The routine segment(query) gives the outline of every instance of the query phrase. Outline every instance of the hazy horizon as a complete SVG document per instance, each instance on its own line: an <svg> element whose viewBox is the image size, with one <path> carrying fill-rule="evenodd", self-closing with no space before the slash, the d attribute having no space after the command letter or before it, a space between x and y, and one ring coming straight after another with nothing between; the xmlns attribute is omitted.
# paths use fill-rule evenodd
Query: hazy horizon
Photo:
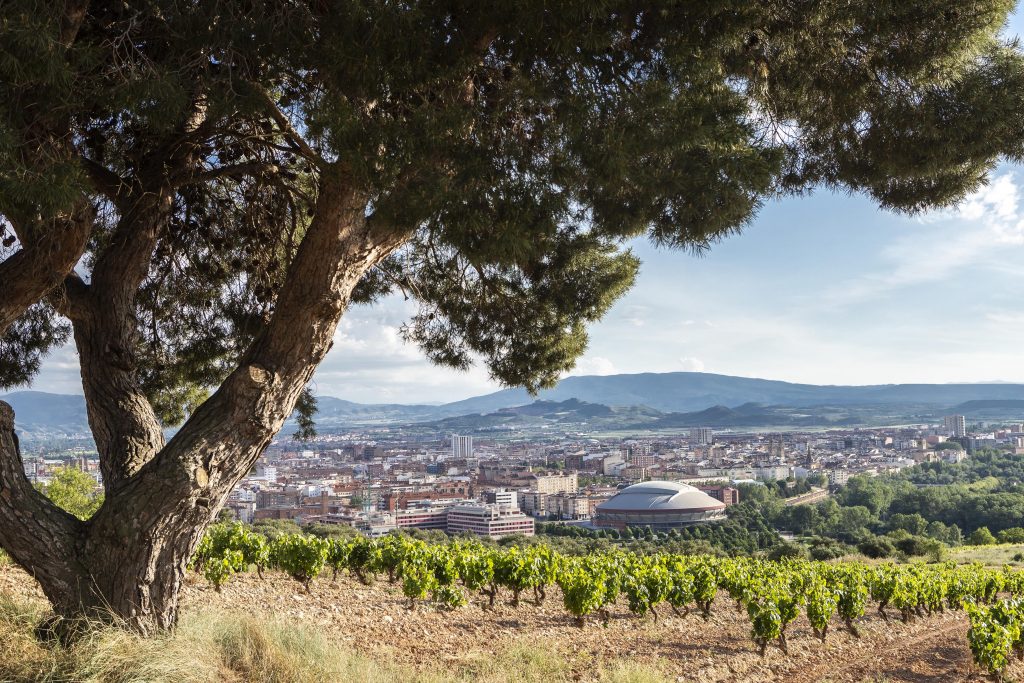
<svg viewBox="0 0 1024 683"><path fill-rule="evenodd" d="M677 370L660 372L646 371L623 373L610 373L620 376L627 376L653 374L688 373L719 376L743 379L766 381L774 381L815 386L865 387L865 386L934 384L939 385L993 385L1024 384L1024 382L1013 382L1001 380L988 380L957 382L914 382L850 383L846 384L803 382L790 382L769 377L743 376L700 371ZM388 403L404 405L416 405L439 406L489 394L509 387L498 387L492 390L460 397L419 401L358 401L345 396L318 391L317 396L328 397L364 404L381 404ZM39 388L35 385L30 387L19 387L0 393L0 398L21 392L35 392L66 396L71 395L81 395L82 391L53 391ZM572 377L581 378L610 376L607 374L571 374L561 378L564 380Z"/></svg>

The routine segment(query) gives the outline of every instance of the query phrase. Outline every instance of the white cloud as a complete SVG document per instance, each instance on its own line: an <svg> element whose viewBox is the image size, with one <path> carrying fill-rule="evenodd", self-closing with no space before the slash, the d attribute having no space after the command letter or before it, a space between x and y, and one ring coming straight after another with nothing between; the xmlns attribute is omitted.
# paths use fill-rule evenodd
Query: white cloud
<svg viewBox="0 0 1024 683"><path fill-rule="evenodd" d="M12 387L10 391L32 390L64 394L82 394L82 384L78 354L73 342L69 342L51 353L44 361L38 374L30 387Z"/></svg>
<svg viewBox="0 0 1024 683"><path fill-rule="evenodd" d="M825 289L817 299L826 307L855 303L884 296L898 289L939 281L967 268L1000 267L986 262L1004 256L1007 248L1024 245L1024 217L1020 213L1019 190L1015 176L1006 172L967 198L955 208L930 212L909 224L920 227L898 238L880 250L881 266L856 278L837 283Z"/></svg>
<svg viewBox="0 0 1024 683"><path fill-rule="evenodd" d="M984 223L992 233L999 237L1001 241L1017 244L1024 242L1024 237L1019 209L1019 191L1012 174L1008 173L997 177L989 184L970 196L952 212L942 212L940 215L964 220Z"/></svg>
<svg viewBox="0 0 1024 683"><path fill-rule="evenodd" d="M599 356L584 356L577 361L576 365L570 374L577 375L607 375L616 374L618 371L613 362L607 358Z"/></svg>
<svg viewBox="0 0 1024 683"><path fill-rule="evenodd" d="M645 306L630 305L626 308L622 318L625 322L634 327L645 327L647 320L647 316L650 310Z"/></svg>
<svg viewBox="0 0 1024 683"><path fill-rule="evenodd" d="M696 372L703 372L705 368L705 363L698 358L690 357L683 357L679 359L683 371Z"/></svg>
<svg viewBox="0 0 1024 683"><path fill-rule="evenodd" d="M499 389L498 384L490 380L486 368L478 365L465 372L439 367L427 360L415 344L407 343L401 335L401 326L415 312L415 305L399 296L391 296L370 307L353 307L344 316L334 336L334 345L314 375L316 393L366 403L429 403L454 401Z"/></svg>

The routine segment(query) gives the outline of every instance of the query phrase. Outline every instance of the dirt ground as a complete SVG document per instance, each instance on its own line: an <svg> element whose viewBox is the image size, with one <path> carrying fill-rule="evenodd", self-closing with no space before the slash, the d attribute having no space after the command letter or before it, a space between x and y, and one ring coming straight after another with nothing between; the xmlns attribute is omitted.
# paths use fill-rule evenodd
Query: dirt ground
<svg viewBox="0 0 1024 683"><path fill-rule="evenodd" d="M695 683L784 681L788 683L872 681L948 683L985 680L973 664L966 640L967 623L963 613L949 612L904 624L896 620L886 621L872 611L858 623L862 635L858 639L834 622L825 645L815 638L804 616L789 626L789 655L774 647L762 658L750 639L747 619L723 593L716 601L709 622L694 614L676 617L668 606L659 606L660 619L636 619L621 602L614 610L607 628L594 621L579 629L563 609L558 588L549 591L548 599L540 607L525 599L518 608L508 604L508 596L500 596L494 611L484 610L485 599L475 597L468 606L448 613L425 605L410 612L398 587L382 581L367 587L344 575L334 584L328 576L315 581L311 594L305 594L297 583L281 574L271 573L262 581L254 573L235 577L218 594L197 577L190 576L182 597L183 611L202 609L235 610L300 621L319 628L353 649L371 656L389 658L418 667L434 667L484 655L524 642L546 644L571 661L575 678L587 681L597 664L628 658L655 663L678 681ZM0 592L35 601L43 599L33 579L13 567L0 568ZM1024 665L1015 662L1008 674L1011 680L1024 678Z"/></svg>

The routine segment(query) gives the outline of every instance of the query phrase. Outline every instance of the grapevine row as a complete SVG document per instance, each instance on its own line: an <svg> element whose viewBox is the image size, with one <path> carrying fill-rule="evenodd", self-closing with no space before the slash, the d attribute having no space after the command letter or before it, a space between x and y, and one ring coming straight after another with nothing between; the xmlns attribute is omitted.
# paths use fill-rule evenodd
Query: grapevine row
<svg viewBox="0 0 1024 683"><path fill-rule="evenodd" d="M559 587L564 607L581 627L594 617L607 624L610 606L624 596L632 613L658 620L659 610L671 608L678 616L694 611L707 620L717 597L724 592L749 617L752 639L763 655L772 644L787 652L787 627L803 612L823 643L834 620L854 635L870 601L883 619L898 618L905 622L949 609L966 609L971 619L970 644L979 665L998 677L1005 668L1011 649L1024 654L1024 573L1008 568L993 570L977 565L958 566L951 563L926 565L830 563L801 560L779 562L753 558L724 558L663 553L643 556L620 550L584 556L562 556L544 545L499 548L468 540L453 540L445 544L430 544L398 534L379 538L324 539L300 534L284 535L271 540L238 523L211 527L191 563L218 590L234 574L254 566L261 576L267 567L282 570L310 591L312 581L327 568L336 580L338 572L348 572L367 585L380 576L401 587L410 608L429 600L442 609L454 609L467 604L467 593L484 595L487 607L493 608L500 589L510 593L515 606L525 597L540 605L553 585Z"/></svg>

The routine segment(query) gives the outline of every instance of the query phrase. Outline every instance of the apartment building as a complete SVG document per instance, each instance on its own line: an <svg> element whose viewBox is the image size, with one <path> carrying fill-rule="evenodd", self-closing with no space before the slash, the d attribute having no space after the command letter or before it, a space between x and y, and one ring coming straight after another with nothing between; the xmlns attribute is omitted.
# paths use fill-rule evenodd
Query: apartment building
<svg viewBox="0 0 1024 683"><path fill-rule="evenodd" d="M578 482L578 472L571 472L562 474L536 474L533 484L530 488L539 492L548 494L567 493L575 493L579 491Z"/></svg>
<svg viewBox="0 0 1024 683"><path fill-rule="evenodd" d="M472 458L474 453L473 444L473 436L462 436L453 434L451 438L452 450L451 454L453 458Z"/></svg>
<svg viewBox="0 0 1024 683"><path fill-rule="evenodd" d="M512 510L519 510L519 505L518 494L515 490L500 489L484 491L484 503L493 504L501 508Z"/></svg>
<svg viewBox="0 0 1024 683"><path fill-rule="evenodd" d="M650 454L634 454L629 457L629 462L631 466L642 468L650 468L659 463L657 456Z"/></svg>
<svg viewBox="0 0 1024 683"><path fill-rule="evenodd" d="M740 503L740 495L739 490L733 487L722 485L698 485L697 488L712 497L724 503L728 506Z"/></svg>
<svg viewBox="0 0 1024 683"><path fill-rule="evenodd" d="M699 445L705 445L713 443L714 438L712 429L704 427L690 429L690 439L692 444Z"/></svg>
<svg viewBox="0 0 1024 683"><path fill-rule="evenodd" d="M966 425L965 416L961 415L944 416L944 427L946 432L950 435L956 437L961 437L966 435Z"/></svg>

